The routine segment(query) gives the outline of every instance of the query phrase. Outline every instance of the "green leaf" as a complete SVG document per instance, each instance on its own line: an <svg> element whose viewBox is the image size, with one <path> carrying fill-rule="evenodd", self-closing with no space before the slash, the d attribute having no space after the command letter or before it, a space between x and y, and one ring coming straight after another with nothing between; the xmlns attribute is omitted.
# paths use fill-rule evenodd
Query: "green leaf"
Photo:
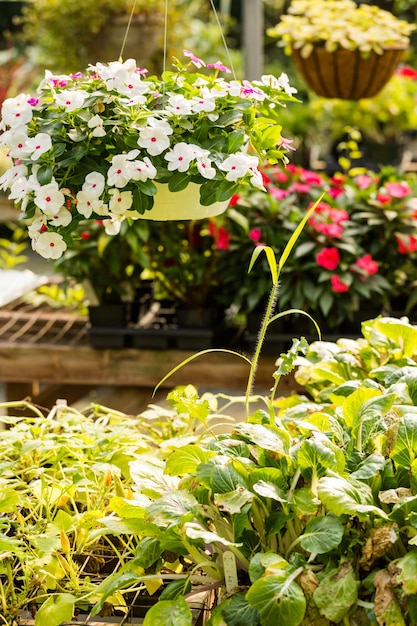
<svg viewBox="0 0 417 626"><path fill-rule="evenodd" d="M53 175L53 169L51 165L45 164L41 166L40 166L36 173L36 175L38 182L42 185L46 185L50 183L52 179Z"/></svg>
<svg viewBox="0 0 417 626"><path fill-rule="evenodd" d="M43 603L37 612L35 618L35 626L60 626L64 622L70 621L73 616L73 611L75 602L75 598L73 595L66 593L61 593L63 594L52 595Z"/></svg>
<svg viewBox="0 0 417 626"><path fill-rule="evenodd" d="M357 516L360 520L364 521L369 519L369 513L375 513L384 518L388 516L380 509L373 505L373 499L372 492L369 487L365 484L353 479L349 480L333 474L332 475L323 477L318 481L317 490L317 494L322 503L326 506L327 510L338 516L345 514L353 516Z"/></svg>
<svg viewBox="0 0 417 626"><path fill-rule="evenodd" d="M227 623L227 626L259 626L260 622L260 616L257 610L250 606L245 597L244 591L239 593L235 594L230 598L223 601L213 609L210 623L213 626L223 626Z"/></svg>
<svg viewBox="0 0 417 626"><path fill-rule="evenodd" d="M145 537L140 543L135 553L135 563L141 566L145 570L152 566L159 558L161 554L161 548L160 543L157 539L150 537Z"/></svg>
<svg viewBox="0 0 417 626"><path fill-rule="evenodd" d="M410 469L413 462L417 456L417 416L413 415L407 415L399 419L399 425L398 432L395 444L390 456L394 461L398 465L405 468Z"/></svg>
<svg viewBox="0 0 417 626"><path fill-rule="evenodd" d="M122 572L116 572L106 577L98 586L95 591L95 596L100 598L98 602L94 606L90 612L93 617L99 614L103 607L108 597L109 597L116 592L138 582L142 576L135 572ZM40 626L45 626L45 622L38 625Z"/></svg>
<svg viewBox="0 0 417 626"><path fill-rule="evenodd" d="M395 561L396 570L400 570L400 573L396 574L396 581L402 584L403 592L407 595L417 594L417 579L416 575L417 569L417 550L413 550L401 558Z"/></svg>
<svg viewBox="0 0 417 626"><path fill-rule="evenodd" d="M306 600L303 591L296 582L290 580L286 570L282 570L278 575L268 575L257 580L251 587L246 595L246 599L254 609L258 611L261 617L261 622L262 626L276 626L280 624L287 626L298 626L303 620L306 608Z"/></svg>
<svg viewBox="0 0 417 626"><path fill-rule="evenodd" d="M317 517L309 521L300 540L301 547L305 550L311 553L323 554L332 550L338 546L343 538L344 528L342 523L339 518L329 515L325 516Z"/></svg>
<svg viewBox="0 0 417 626"><path fill-rule="evenodd" d="M192 522L188 522L183 525L185 531L188 538L195 540L202 540L205 544L218 543L225 546L236 546L241 545L226 539L217 533L206 530L203 526L197 523Z"/></svg>
<svg viewBox="0 0 417 626"><path fill-rule="evenodd" d="M176 449L168 459L166 464L165 473L171 475L183 476L187 474L193 474L199 465L208 461L215 453L213 452L205 451L197 445L189 445Z"/></svg>
<svg viewBox="0 0 417 626"><path fill-rule="evenodd" d="M331 571L322 579L319 585L313 594L313 599L320 612L320 614L332 622L339 623L347 614L352 606L357 602L357 584L351 564L348 562L342 564L339 568Z"/></svg>
<svg viewBox="0 0 417 626"><path fill-rule="evenodd" d="M243 507L253 500L253 494L242 486L238 486L235 490L228 493L216 494L214 498L214 502L217 508L221 511L229 513L233 515L241 512Z"/></svg>
<svg viewBox="0 0 417 626"><path fill-rule="evenodd" d="M374 453L367 457L358 465L356 470L350 474L350 476L359 480L366 480L375 476L379 474L386 462L385 457L379 453Z"/></svg>
<svg viewBox="0 0 417 626"><path fill-rule="evenodd" d="M248 272L249 273L253 267L255 262L261 253L264 252L267 258L268 263L272 278L273 285L276 285L278 281L278 268L274 252L272 248L268 246L263 245L259 245L254 248L249 265Z"/></svg>
<svg viewBox="0 0 417 626"><path fill-rule="evenodd" d="M148 510L149 519L153 520L155 518L162 521L178 523L180 522L189 515L193 515L198 509L198 503L195 497L186 491L171 492L172 493L162 496L151 505Z"/></svg>
<svg viewBox="0 0 417 626"><path fill-rule="evenodd" d="M259 424L244 423L240 423L235 426L235 432L236 434L245 438L265 450L269 450L274 452L278 455L288 455L290 444L290 435L286 430Z"/></svg>
<svg viewBox="0 0 417 626"><path fill-rule="evenodd" d="M174 600L161 600L158 602L147 612L143 621L143 626L192 626L192 614L189 606L184 598L181 596Z"/></svg>

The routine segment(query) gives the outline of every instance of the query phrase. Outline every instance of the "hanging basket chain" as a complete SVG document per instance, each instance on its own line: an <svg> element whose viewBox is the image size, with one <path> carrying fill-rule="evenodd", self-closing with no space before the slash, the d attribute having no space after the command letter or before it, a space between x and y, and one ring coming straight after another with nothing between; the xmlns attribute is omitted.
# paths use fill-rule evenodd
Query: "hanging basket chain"
<svg viewBox="0 0 417 626"><path fill-rule="evenodd" d="M234 78L236 81L236 74L231 56L217 11L213 0L210 0L210 2L216 21L227 57L230 68ZM163 53L163 72L166 72L167 54L167 40L168 18L168 0L165 0L164 21L164 30ZM136 6L136 0L134 0L127 25L121 48L119 57L119 61L123 63L123 56L131 24Z"/></svg>

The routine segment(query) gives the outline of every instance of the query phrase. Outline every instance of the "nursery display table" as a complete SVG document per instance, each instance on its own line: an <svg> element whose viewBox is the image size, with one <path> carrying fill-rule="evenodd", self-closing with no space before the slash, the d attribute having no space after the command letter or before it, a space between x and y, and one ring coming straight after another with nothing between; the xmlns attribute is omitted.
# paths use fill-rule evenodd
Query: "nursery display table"
<svg viewBox="0 0 417 626"><path fill-rule="evenodd" d="M126 389L134 390L139 410L155 400L151 397L155 385L173 368L194 353L183 350L123 349L94 349L89 344L87 319L69 312L44 306L37 307L19 302L0 308L0 382L4 383L6 401L18 401L28 397L41 406L52 406L58 398L66 399L70 404L76 402L98 387L115 387L115 398ZM205 390L221 390L227 393L244 393L250 366L243 360L233 355L220 352L214 352L197 358L186 365L162 384L159 393L165 397L168 389L180 384L192 384ZM275 356L266 355L261 358L255 382L255 390L267 390L272 388ZM283 377L280 387L282 394L295 385L292 377Z"/></svg>

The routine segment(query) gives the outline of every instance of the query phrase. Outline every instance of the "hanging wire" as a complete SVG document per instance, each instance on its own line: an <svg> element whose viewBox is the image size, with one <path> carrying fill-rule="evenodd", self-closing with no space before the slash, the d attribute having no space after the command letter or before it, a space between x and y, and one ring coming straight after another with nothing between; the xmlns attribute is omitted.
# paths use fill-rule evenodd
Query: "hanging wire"
<svg viewBox="0 0 417 626"><path fill-rule="evenodd" d="M127 40L128 35L130 28L131 23L133 18L134 12L136 5L136 0L134 0L130 14L125 33L121 48L120 54L119 57L119 62L123 62L123 55Z"/></svg>
<svg viewBox="0 0 417 626"><path fill-rule="evenodd" d="M223 31L219 17L216 9L214 4L214 0L210 0L210 3L217 23L225 51L228 58L228 62L234 78L236 81L236 76L232 59L230 53Z"/></svg>
<svg viewBox="0 0 417 626"><path fill-rule="evenodd" d="M210 0L210 2L216 21L228 60L228 62L234 78L236 81L236 74L230 52L223 31L219 16L214 3L214 0ZM166 72L167 54L167 42L168 20L168 0L165 0L164 31L163 54L163 72ZM134 0L123 40L119 57L119 61L123 62L123 55L135 9L137 0Z"/></svg>

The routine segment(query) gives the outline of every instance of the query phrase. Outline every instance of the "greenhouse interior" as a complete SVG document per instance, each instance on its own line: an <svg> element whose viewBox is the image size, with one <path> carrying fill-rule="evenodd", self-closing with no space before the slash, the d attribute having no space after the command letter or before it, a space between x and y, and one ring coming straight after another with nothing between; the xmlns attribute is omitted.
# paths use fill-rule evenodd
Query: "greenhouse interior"
<svg viewBox="0 0 417 626"><path fill-rule="evenodd" d="M417 0L0 0L0 626L99 626L104 624L162 626L417 626Z"/></svg>

